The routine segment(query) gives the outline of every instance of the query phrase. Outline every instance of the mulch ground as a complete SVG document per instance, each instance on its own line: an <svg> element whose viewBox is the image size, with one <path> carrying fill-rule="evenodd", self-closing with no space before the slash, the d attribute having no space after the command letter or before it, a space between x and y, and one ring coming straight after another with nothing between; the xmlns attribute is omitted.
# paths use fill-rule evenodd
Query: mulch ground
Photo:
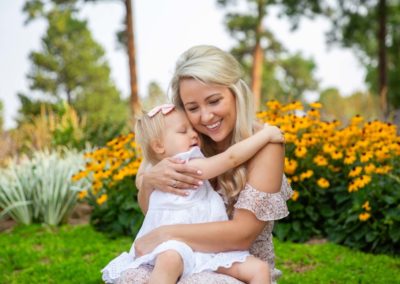
<svg viewBox="0 0 400 284"><path fill-rule="evenodd" d="M75 206L75 207L70 215L68 219L68 224L73 225L88 224L90 220L90 215L92 210L90 206L84 203L80 203ZM13 227L17 225L17 224L12 218L7 216L1 219L0 220L0 233L2 232L6 232L11 231Z"/></svg>

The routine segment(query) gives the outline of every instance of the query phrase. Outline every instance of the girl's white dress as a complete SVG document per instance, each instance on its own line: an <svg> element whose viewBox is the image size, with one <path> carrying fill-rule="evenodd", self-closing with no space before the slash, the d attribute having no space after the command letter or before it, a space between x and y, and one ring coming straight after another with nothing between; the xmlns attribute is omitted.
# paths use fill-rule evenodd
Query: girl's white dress
<svg viewBox="0 0 400 284"><path fill-rule="evenodd" d="M228 219L224 203L220 195L214 191L208 180L204 182L198 189L189 191L189 195L184 197L166 193L156 190L151 194L149 202L149 208L141 228L137 234L136 239L146 234L156 228L164 225L177 224L203 223L217 221L224 221ZM129 253L124 252L109 263L102 271L102 278L107 283L116 283L123 272L129 269L138 267L145 264L154 265L157 255L167 250L175 250L181 255L184 265L183 277L204 271L214 271L221 267L229 268L234 262L244 262L249 255L249 251L238 251L215 253L208 253L194 252L189 246L182 242L171 240L163 243L158 246L149 254L136 258L133 244ZM181 153L175 156L187 161L196 158L205 158L198 146L193 148L187 152Z"/></svg>

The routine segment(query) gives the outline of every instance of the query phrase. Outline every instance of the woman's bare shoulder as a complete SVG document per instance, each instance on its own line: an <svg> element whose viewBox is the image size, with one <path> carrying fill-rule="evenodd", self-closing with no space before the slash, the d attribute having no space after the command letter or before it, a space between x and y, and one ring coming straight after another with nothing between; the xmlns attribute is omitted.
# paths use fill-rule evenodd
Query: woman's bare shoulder
<svg viewBox="0 0 400 284"><path fill-rule="evenodd" d="M267 144L249 161L248 166L248 176L247 183L248 183L255 188L260 191L272 193L279 192L282 180L284 163L284 144Z"/></svg>

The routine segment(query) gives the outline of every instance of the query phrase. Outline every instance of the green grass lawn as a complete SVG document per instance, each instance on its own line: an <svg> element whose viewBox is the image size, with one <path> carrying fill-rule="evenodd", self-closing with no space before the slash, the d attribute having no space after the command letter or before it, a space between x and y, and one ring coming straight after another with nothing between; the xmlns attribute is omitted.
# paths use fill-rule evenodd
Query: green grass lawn
<svg viewBox="0 0 400 284"><path fill-rule="evenodd" d="M57 229L39 226L26 226L18 227L9 233L0 233L0 283L101 283L100 270L114 257L123 251L129 250L131 243L131 239L126 237L114 240L110 240L104 235L95 231L91 227L87 226L64 226ZM299 244L285 243L276 241L277 266L285 272L279 283L400 283L400 258L395 258L383 255L373 255L355 251L336 245L328 243L322 244Z"/></svg>

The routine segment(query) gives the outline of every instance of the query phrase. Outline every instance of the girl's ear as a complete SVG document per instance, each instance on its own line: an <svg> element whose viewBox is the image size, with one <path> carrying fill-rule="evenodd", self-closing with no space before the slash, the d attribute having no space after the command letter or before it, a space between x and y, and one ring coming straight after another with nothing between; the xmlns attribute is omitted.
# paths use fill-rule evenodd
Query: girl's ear
<svg viewBox="0 0 400 284"><path fill-rule="evenodd" d="M153 150L156 154L163 154L165 153L165 149L163 143L158 139L151 141L150 145Z"/></svg>

